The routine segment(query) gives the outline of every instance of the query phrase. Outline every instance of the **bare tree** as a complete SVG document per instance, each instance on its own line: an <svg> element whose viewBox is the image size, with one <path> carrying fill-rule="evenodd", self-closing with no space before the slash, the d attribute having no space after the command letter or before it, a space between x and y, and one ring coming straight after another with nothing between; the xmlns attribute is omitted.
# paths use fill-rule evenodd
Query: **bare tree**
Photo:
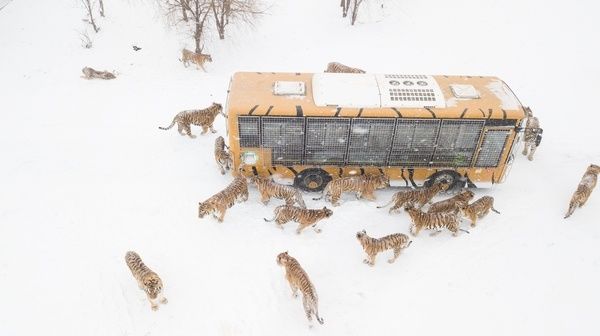
<svg viewBox="0 0 600 336"><path fill-rule="evenodd" d="M96 33L100 30L98 26L96 24L93 17L93 4L89 1L91 0L81 0L85 9L89 17L89 22L92 26L94 30Z"/></svg>
<svg viewBox="0 0 600 336"><path fill-rule="evenodd" d="M341 8L342 6L342 17L346 17L347 15L351 0L341 0L340 5Z"/></svg>
<svg viewBox="0 0 600 336"><path fill-rule="evenodd" d="M207 18L211 10L211 0L160 0L167 13L167 17L173 21L177 25L184 25L190 32L195 42L195 53L201 53L203 48L204 29Z"/></svg>
<svg viewBox="0 0 600 336"><path fill-rule="evenodd" d="M103 2L103 0L98 0L99 2L99 9L101 17L105 17L104 7Z"/></svg>
<svg viewBox="0 0 600 336"><path fill-rule="evenodd" d="M235 20L236 20L250 24L256 16L264 13L259 7L256 0L211 0L211 7L219 36L222 41L225 37L225 27Z"/></svg>
<svg viewBox="0 0 600 336"><path fill-rule="evenodd" d="M356 21L357 18L360 5L362 4L364 0L350 0L352 1L351 16L351 25L354 25Z"/></svg>

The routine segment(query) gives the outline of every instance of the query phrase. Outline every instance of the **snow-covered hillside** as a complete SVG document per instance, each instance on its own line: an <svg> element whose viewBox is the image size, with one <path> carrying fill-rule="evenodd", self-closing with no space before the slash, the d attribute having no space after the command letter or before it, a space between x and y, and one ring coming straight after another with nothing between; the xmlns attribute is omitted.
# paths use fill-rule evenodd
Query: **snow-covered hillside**
<svg viewBox="0 0 600 336"><path fill-rule="evenodd" d="M340 16L339 1L307 0L270 0L267 13L252 28L234 29L224 42L212 37L204 50L214 58L206 73L181 66L179 49L193 46L163 21L152 0L105 0L106 14L92 49L81 48L80 33L85 29L84 14L77 0L13 0L0 13L0 182L0 284L4 290L0 311L0 335L304 335L309 331L300 299L293 300L275 256L285 250L300 261L316 286L325 323L309 332L320 335L431 335L435 334L488 335L598 335L597 313L600 309L600 228L597 224L600 190L568 220L562 220L569 200L588 164L600 162L597 106L600 48L597 41L599 3L592 1L567 2L531 0L386 1L382 12L374 11L355 27ZM230 75L236 71L322 72L327 62L335 60L378 73L469 74L498 76L506 81L525 105L531 106L544 128L544 139L533 163L519 156L506 183L476 194L494 196L500 215L492 213L470 232L455 238L445 232L433 238L423 232L392 266L385 262L388 254L380 255L374 269L362 264L364 254L354 234L363 229L375 237L397 232L408 233L409 219L405 213L390 215L375 206L388 200L395 190L378 191L378 202L357 201L349 194L331 218L323 222L321 235L308 230L298 237L289 223L283 232L261 218L271 216L277 200L264 207L252 187L249 201L229 209L223 223L197 217L197 205L229 183L231 176L220 175L213 159L214 134L192 139L156 127L168 125L177 111L224 102ZM169 303L154 313L125 265L124 254L133 249L162 277ZM119 72L114 81L87 81L80 78L83 66ZM304 195L310 208L325 205L308 194ZM225 135L224 118L217 117L218 135Z"/></svg>

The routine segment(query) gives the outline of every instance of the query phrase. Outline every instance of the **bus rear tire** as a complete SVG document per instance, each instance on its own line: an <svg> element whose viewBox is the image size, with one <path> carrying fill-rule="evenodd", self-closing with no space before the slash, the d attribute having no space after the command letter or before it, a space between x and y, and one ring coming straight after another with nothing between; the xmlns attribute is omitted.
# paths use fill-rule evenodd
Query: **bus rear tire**
<svg viewBox="0 0 600 336"><path fill-rule="evenodd" d="M433 174L425 181L424 186L427 187L431 187L435 183L440 182L444 180L450 183L449 187L446 191L451 193L458 191L465 186L465 182L459 173L455 171L451 170L443 170Z"/></svg>
<svg viewBox="0 0 600 336"><path fill-rule="evenodd" d="M304 170L297 175L294 180L294 185L302 190L310 192L317 192L322 191L325 187L332 179L329 173L320 168L310 168Z"/></svg>

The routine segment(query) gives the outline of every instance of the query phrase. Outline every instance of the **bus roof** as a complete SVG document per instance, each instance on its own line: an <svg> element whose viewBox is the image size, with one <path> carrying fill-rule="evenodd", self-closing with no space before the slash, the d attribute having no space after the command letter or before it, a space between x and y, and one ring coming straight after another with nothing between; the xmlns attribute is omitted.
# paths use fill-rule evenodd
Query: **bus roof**
<svg viewBox="0 0 600 336"><path fill-rule="evenodd" d="M512 119L520 119L526 116L518 99L506 84L496 77L480 76L443 76L384 74L293 73L238 72L232 76L227 105L227 113L237 115L275 116L366 117L441 118Z"/></svg>

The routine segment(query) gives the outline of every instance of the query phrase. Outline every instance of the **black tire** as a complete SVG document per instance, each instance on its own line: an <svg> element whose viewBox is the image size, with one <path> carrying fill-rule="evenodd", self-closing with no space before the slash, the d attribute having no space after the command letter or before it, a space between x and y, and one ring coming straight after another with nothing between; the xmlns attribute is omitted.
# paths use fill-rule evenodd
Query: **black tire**
<svg viewBox="0 0 600 336"><path fill-rule="evenodd" d="M425 181L424 186L427 187L431 187L435 183L440 181L445 180L450 183L450 185L446 192L454 192L459 190L465 186L466 181L456 171L450 170L443 170L433 174Z"/></svg>
<svg viewBox="0 0 600 336"><path fill-rule="evenodd" d="M294 180L294 186L295 186L305 191L312 192L317 192L322 191L325 187L332 179L329 173L319 168L310 168L304 170L297 175Z"/></svg>

